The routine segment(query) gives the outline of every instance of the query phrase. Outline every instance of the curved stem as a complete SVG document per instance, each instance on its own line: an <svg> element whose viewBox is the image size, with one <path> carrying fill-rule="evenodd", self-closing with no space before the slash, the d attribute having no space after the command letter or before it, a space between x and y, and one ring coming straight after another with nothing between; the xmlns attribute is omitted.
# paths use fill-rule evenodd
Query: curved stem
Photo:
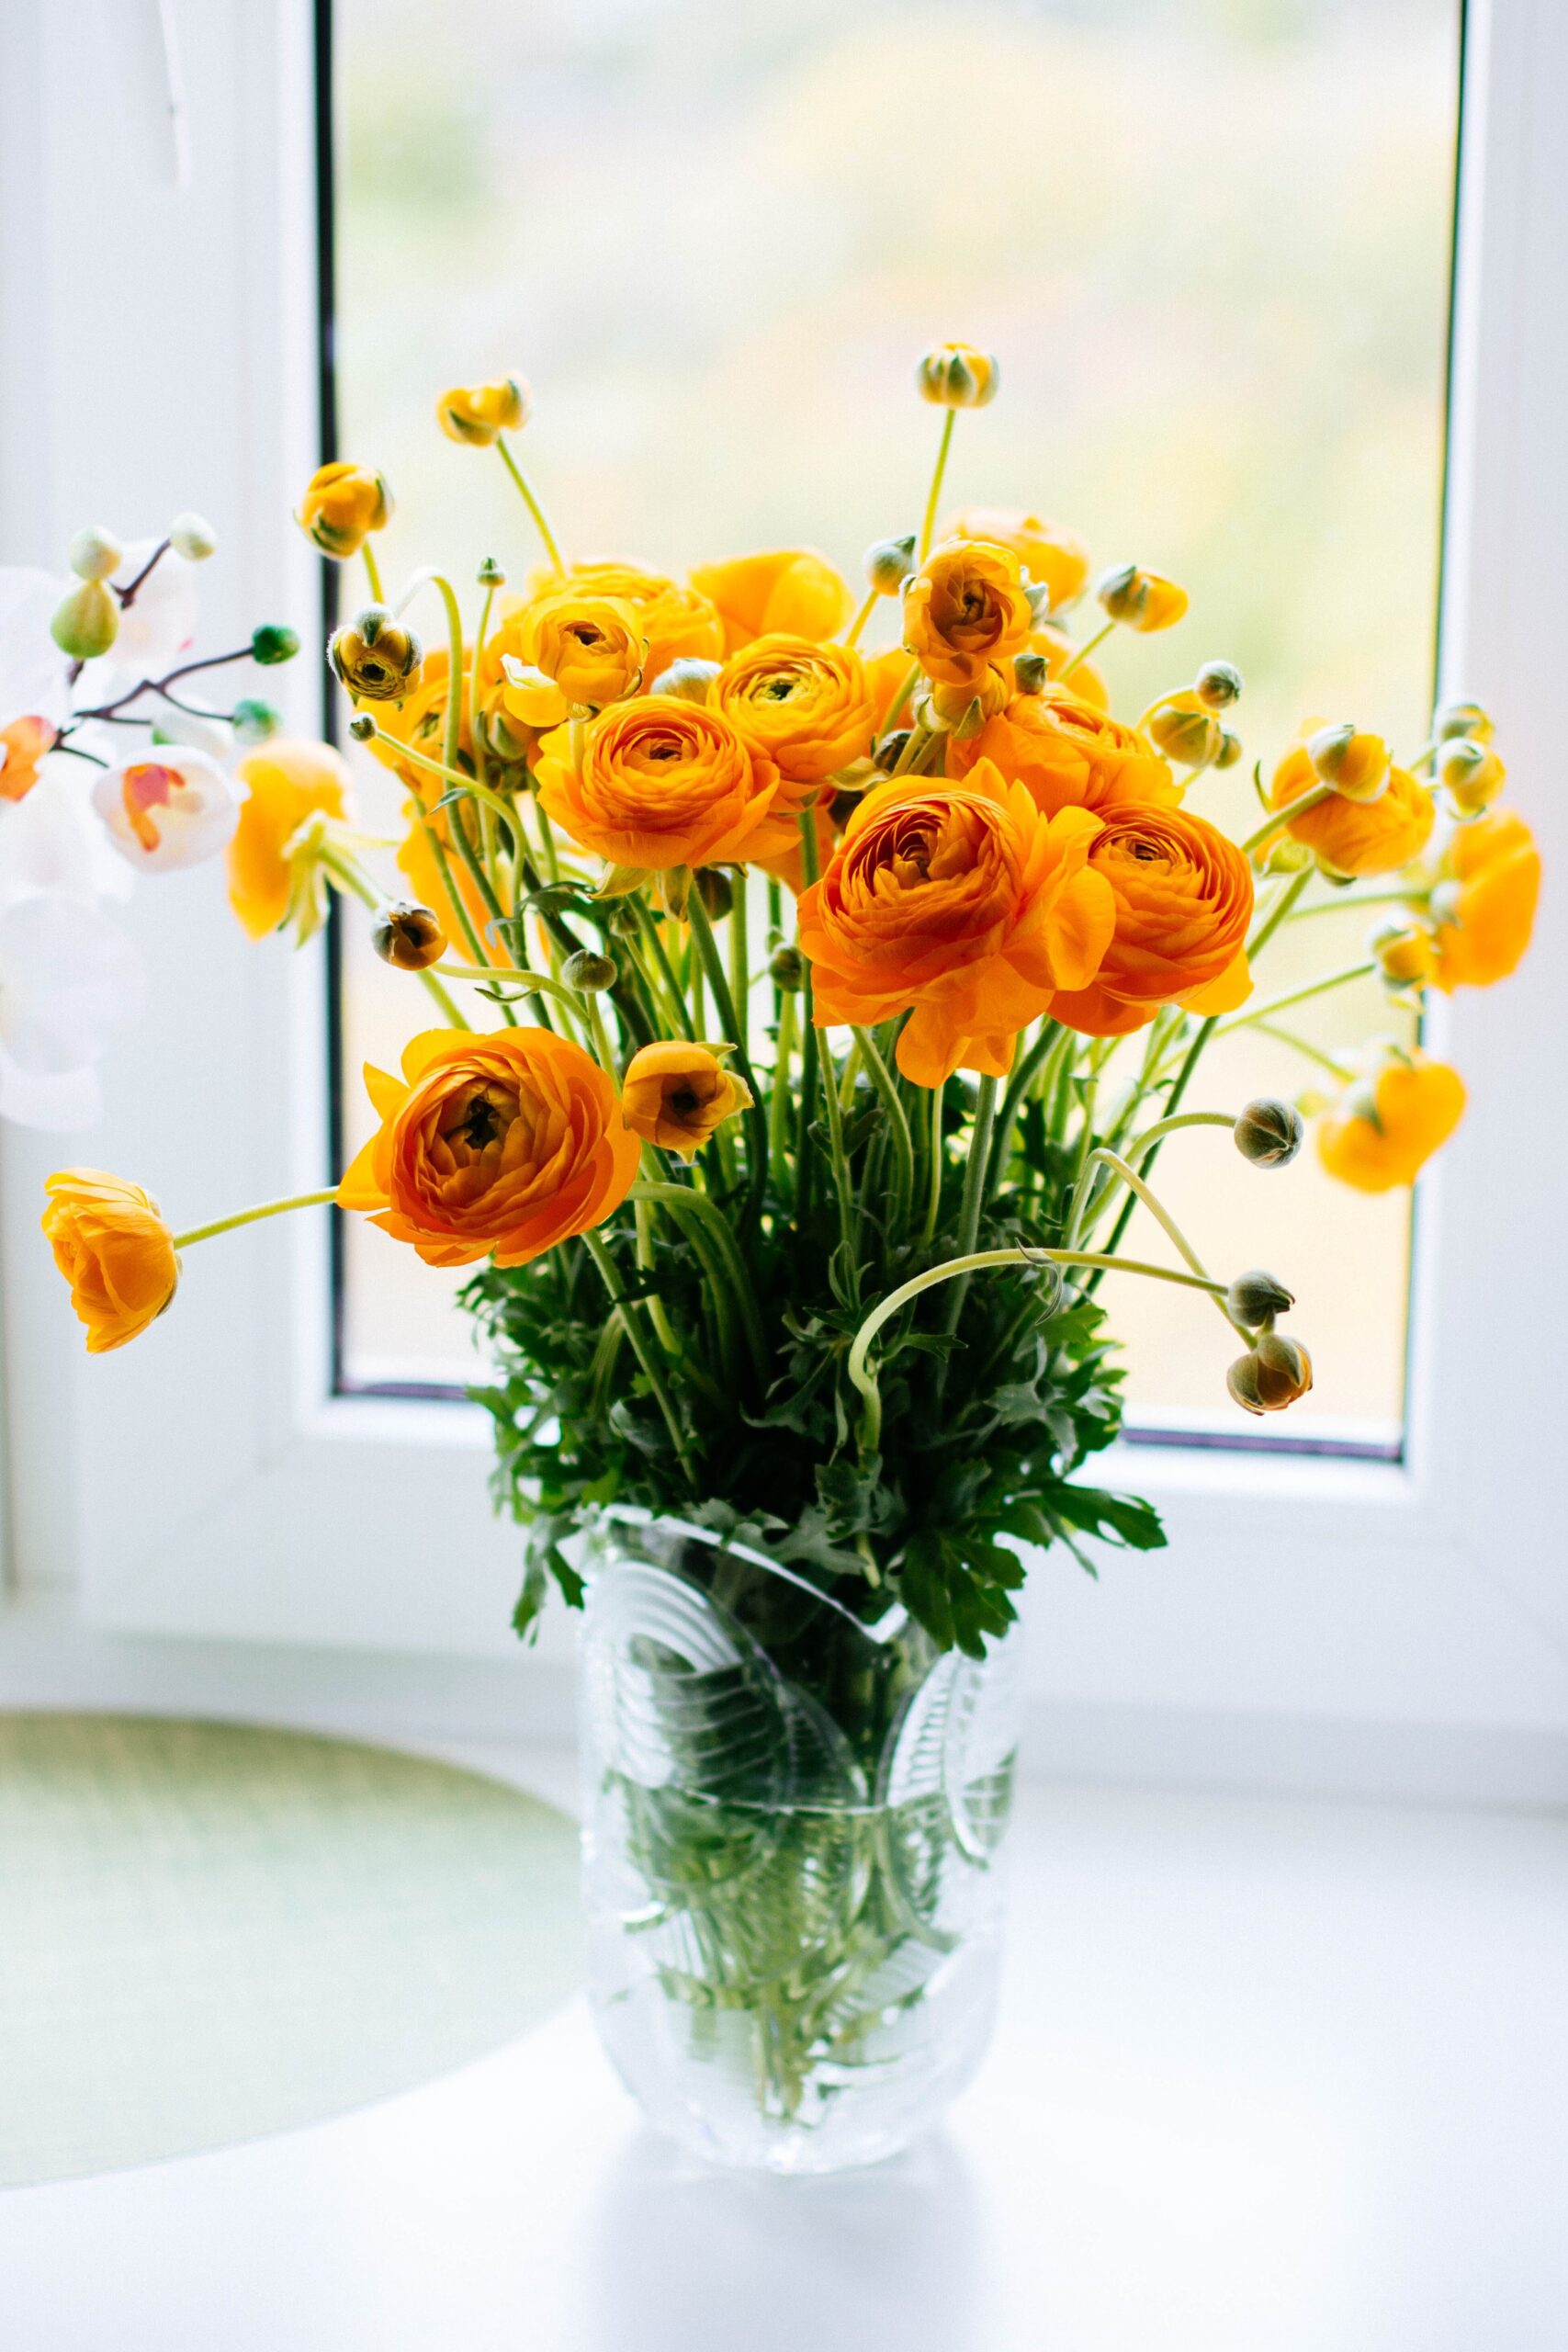
<svg viewBox="0 0 1568 2352"><path fill-rule="evenodd" d="M929 1193L921 1236L923 1246L929 1246L934 1236L940 1215L940 1207L945 1167L945 1141L943 1115L946 1080L931 1091L930 1150L931 1166Z"/></svg>
<svg viewBox="0 0 1568 2352"><path fill-rule="evenodd" d="M641 933L651 952L654 964L682 1035L690 1039L694 1034L685 998L660 934L658 922L641 891L630 895L630 902L637 918Z"/></svg>
<svg viewBox="0 0 1568 2352"><path fill-rule="evenodd" d="M852 650L856 647L879 599L879 591L873 586L863 603L843 641L846 650Z"/></svg>
<svg viewBox="0 0 1568 2352"><path fill-rule="evenodd" d="M1312 1045L1291 1031L1266 1019L1260 1019L1256 1023L1259 1033L1284 1044L1332 1074L1339 1084L1343 1085L1350 1075L1349 1070L1328 1053Z"/></svg>
<svg viewBox="0 0 1568 2352"><path fill-rule="evenodd" d="M938 453L923 517L917 549L917 565L923 565L930 549L957 413L953 407L945 408Z"/></svg>
<svg viewBox="0 0 1568 2352"><path fill-rule="evenodd" d="M1243 854L1248 857L1279 832L1285 830L1296 817L1335 797L1336 787L1330 783L1320 783L1306 793L1272 811L1267 820L1238 845Z"/></svg>
<svg viewBox="0 0 1568 2352"><path fill-rule="evenodd" d="M1074 652L1051 682L1057 685L1064 684L1074 670L1086 661L1112 632L1117 625L1113 618L1108 620Z"/></svg>
<svg viewBox="0 0 1568 2352"><path fill-rule="evenodd" d="M1338 986L1374 975L1379 969L1376 960L1368 960L1344 968L1273 1000L1251 1012L1241 1013L1222 1023L1214 1033L1218 1037L1223 1038Z"/></svg>
<svg viewBox="0 0 1568 2352"><path fill-rule="evenodd" d="M865 1401L860 1442L863 1453L875 1451L880 1437L881 1406L878 1382L866 1363L871 1342L891 1317L928 1289L976 1272L1015 1265L1039 1266L1043 1263L1125 1272L1222 1296L1226 1285L1178 1270L1100 1253L1028 1247L1015 1247L975 1252L951 1260L911 1279L879 1303L860 1324L846 1363L849 1378Z"/></svg>
<svg viewBox="0 0 1568 2352"><path fill-rule="evenodd" d="M498 435L495 446L506 469L522 496L545 548L554 571L558 577L565 578L568 568L541 506L511 452L504 434Z"/></svg>
<svg viewBox="0 0 1568 2352"><path fill-rule="evenodd" d="M996 1111L998 1080L988 1075L980 1078L963 1186L957 1238L960 1254L973 1254L976 1245ZM942 1328L949 1334L956 1333L967 1284L960 1280L950 1296Z"/></svg>
<svg viewBox="0 0 1568 2352"><path fill-rule="evenodd" d="M279 1199L254 1205L227 1216L173 1237L173 1247L178 1250L220 1234L265 1218L299 1209L333 1204L337 1197L337 1186Z"/></svg>
<svg viewBox="0 0 1568 2352"><path fill-rule="evenodd" d="M1213 1113L1190 1113L1163 1118L1127 1143L1124 1148L1126 1159L1136 1161L1146 1150L1156 1149L1168 1135L1183 1128L1210 1125L1234 1129L1235 1122L1235 1114Z"/></svg>
<svg viewBox="0 0 1568 2352"><path fill-rule="evenodd" d="M1121 1156L1102 1146L1090 1153L1088 1165L1103 1164L1153 1216L1194 1274L1207 1281L1208 1272L1179 1225L1149 1186ZM1216 1301L1224 1318L1251 1343L1251 1333L1233 1319L1223 1297ZM1067 1234L1069 1243L1076 1241L1084 1222L1081 1204ZM1097 1216L1107 1193L1096 1206Z"/></svg>

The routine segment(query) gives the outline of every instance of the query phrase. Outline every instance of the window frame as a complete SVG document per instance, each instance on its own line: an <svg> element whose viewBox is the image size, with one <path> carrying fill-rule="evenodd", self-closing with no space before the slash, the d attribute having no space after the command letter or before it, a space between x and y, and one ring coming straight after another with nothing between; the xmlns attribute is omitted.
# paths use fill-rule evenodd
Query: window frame
<svg viewBox="0 0 1568 2352"><path fill-rule="evenodd" d="M125 1356L86 1361L36 1233L40 1178L62 1158L90 1157L144 1179L181 1221L321 1182L329 1159L323 951L243 941L209 873L142 888L131 914L152 966L152 1012L110 1068L104 1130L67 1148L7 1129L0 1145L14 1579L69 1588L88 1628L249 1643L510 1659L518 1535L489 1516L483 1416L450 1405L333 1394L328 1219L309 1215L247 1230L192 1261L176 1313ZM1031 1689L1093 1747L1109 1722L1152 1714L1568 1732L1568 1588L1542 1457L1565 1281L1556 1227L1563 1117L1535 1041L1568 1026L1568 940L1550 909L1529 965L1511 987L1438 1006L1431 1028L1471 1080L1472 1114L1421 1195L1414 1274L1417 1350L1402 1462L1140 1444L1117 1448L1109 1473L1166 1511L1173 1549L1147 1559L1116 1555L1098 1587L1054 1564L1031 1578ZM41 0L17 10L40 109L0 163L0 272L27 293L28 332L0 355L0 488L17 527L12 560L48 561L85 513L101 509L140 530L186 503L211 513L225 542L203 610L211 628L287 612L309 642L323 618L318 567L282 517L317 458L314 15L307 0L219 0L180 15L194 184L173 189L155 12L95 11L96 49ZM1440 672L1444 690L1479 689L1505 716L1516 795L1557 872L1568 871L1568 812L1556 793L1556 552L1568 537L1568 458L1552 397L1568 339L1555 295L1568 261L1568 151L1553 129L1568 93L1568 16L1542 0L1473 0L1467 10ZM310 655L281 677L293 726L317 728L316 682ZM538 1657L559 1665L570 1643L565 1611L551 1611ZM114 203L77 164L91 153L114 158Z"/></svg>

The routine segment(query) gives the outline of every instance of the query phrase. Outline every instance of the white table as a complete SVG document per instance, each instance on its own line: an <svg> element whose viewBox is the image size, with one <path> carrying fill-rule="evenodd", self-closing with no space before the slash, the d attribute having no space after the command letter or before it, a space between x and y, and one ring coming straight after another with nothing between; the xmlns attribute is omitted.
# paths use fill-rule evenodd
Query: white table
<svg viewBox="0 0 1568 2352"><path fill-rule="evenodd" d="M1010 1983L993 2055L944 2132L897 2165L829 2182L773 2182L703 2172L648 2136L598 2055L582 2004L458 2075L340 2120L225 2153L0 2197L0 2342L16 2352L1562 2352L1568 2344L1568 1823L1545 1818L1030 1789L1018 1838Z"/></svg>

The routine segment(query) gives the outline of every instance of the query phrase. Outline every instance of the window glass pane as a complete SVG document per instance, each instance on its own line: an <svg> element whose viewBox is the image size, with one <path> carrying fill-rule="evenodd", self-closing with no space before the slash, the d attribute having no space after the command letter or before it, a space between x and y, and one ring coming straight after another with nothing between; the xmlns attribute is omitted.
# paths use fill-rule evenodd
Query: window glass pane
<svg viewBox="0 0 1568 2352"><path fill-rule="evenodd" d="M1123 717L1219 653L1245 671L1244 767L1201 784L1195 807L1244 831L1254 755L1270 764L1305 715L1354 716L1410 753L1425 737L1436 620L1451 201L1458 104L1458 0L803 0L769 11L705 0L608 0L590 12L503 0L447 0L436 36L417 0L337 0L338 363L343 450L383 467L399 501L382 551L394 571L439 558L463 581L492 552L520 583L537 556L497 461L439 436L432 403L446 383L523 370L539 395L527 451L570 553L627 556L670 571L755 546L815 541L852 575L868 540L913 526L928 474L934 419L908 388L913 357L931 340L958 334L1001 354L1002 396L960 424L950 481L954 501L1028 503L1080 529L1099 563L1135 556L1189 584L1194 611L1177 634L1116 643L1104 664ZM1261 1176L1216 1131L1179 1137L1161 1159L1161 1190L1217 1261L1269 1264L1296 1290L1320 1376L1292 1432L1392 1442L1402 1420L1408 1203L1331 1187L1312 1164ZM468 1340L445 1279L362 1227L349 1241L344 1362L354 1379L463 1375ZM1138 1414L1238 1430L1221 1392L1228 1334L1156 1285L1122 1283L1116 1304ZM344 1062L392 1057L417 1010L348 925ZM1205 1104L1312 1084L1312 1064L1255 1038L1215 1054ZM1348 991L1301 1012L1302 1035L1325 1044L1390 1023L1376 994ZM1353 961L1366 917L1317 922L1271 956L1270 994L1334 942ZM395 797L378 775L373 822L395 824Z"/></svg>

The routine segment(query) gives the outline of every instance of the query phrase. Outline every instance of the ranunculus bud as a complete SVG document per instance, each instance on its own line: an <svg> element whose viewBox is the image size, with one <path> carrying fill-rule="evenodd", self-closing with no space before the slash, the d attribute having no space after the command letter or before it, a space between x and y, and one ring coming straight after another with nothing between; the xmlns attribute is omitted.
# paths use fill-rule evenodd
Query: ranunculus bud
<svg viewBox="0 0 1568 2352"><path fill-rule="evenodd" d="M1254 1348L1232 1363L1227 1374L1227 1388L1234 1400L1250 1413L1259 1415L1283 1409L1311 1389L1313 1383L1311 1362L1307 1351L1297 1341L1271 1330L1261 1337Z"/></svg>
<svg viewBox="0 0 1568 2352"><path fill-rule="evenodd" d="M912 730L908 728L901 728L881 738L874 751L874 766L882 773L892 775L908 746Z"/></svg>
<svg viewBox="0 0 1568 2352"><path fill-rule="evenodd" d="M1244 749L1241 740L1235 733L1222 728L1220 744L1211 763L1218 770L1226 770L1236 764L1242 757Z"/></svg>
<svg viewBox="0 0 1568 2352"><path fill-rule="evenodd" d="M713 922L722 921L730 913L735 891L728 875L716 866L705 866L698 869L694 877L694 886L701 898L705 910Z"/></svg>
<svg viewBox="0 0 1568 2352"><path fill-rule="evenodd" d="M1461 820L1480 817L1503 791L1506 772L1502 761L1490 746L1474 737L1460 737L1445 742L1436 761L1436 779L1442 787L1453 814Z"/></svg>
<svg viewBox="0 0 1568 2352"><path fill-rule="evenodd" d="M1181 766L1197 767L1212 764L1220 751L1225 731L1212 713L1201 706L1193 691L1169 696L1154 707L1143 722L1145 729L1160 752Z"/></svg>
<svg viewBox="0 0 1568 2352"><path fill-rule="evenodd" d="M495 559L487 556L480 564L476 576L478 584L483 589L490 590L497 589L505 584L506 575L502 568Z"/></svg>
<svg viewBox="0 0 1568 2352"><path fill-rule="evenodd" d="M1193 690L1205 707L1217 711L1228 707L1240 698L1243 689L1242 673L1234 663L1222 659L1203 663L1195 677Z"/></svg>
<svg viewBox="0 0 1568 2352"><path fill-rule="evenodd" d="M968 345L955 343L937 346L926 353L917 366L917 385L923 400L950 408L977 408L988 404L999 388L999 366L996 357Z"/></svg>
<svg viewBox="0 0 1568 2352"><path fill-rule="evenodd" d="M328 659L335 675L353 696L373 701L401 698L420 667L423 656L419 639L380 605L369 605L333 634L328 646Z"/></svg>
<svg viewBox="0 0 1568 2352"><path fill-rule="evenodd" d="M867 548L863 560L864 573L869 584L884 596L898 595L906 579L915 571L916 537L911 534L902 537L879 540Z"/></svg>
<svg viewBox="0 0 1568 2352"><path fill-rule="evenodd" d="M360 742L368 742L374 740L378 731L375 718L369 713L356 713L348 722L348 732L352 739Z"/></svg>
<svg viewBox="0 0 1568 2352"><path fill-rule="evenodd" d="M280 714L276 707L259 698L244 696L236 703L232 715L232 724L236 741L249 748L264 741L276 733L280 724Z"/></svg>
<svg viewBox="0 0 1568 2352"><path fill-rule="evenodd" d="M582 948L568 956L561 967L561 978L567 985L583 993L599 993L613 989L619 977L618 966L610 955Z"/></svg>
<svg viewBox="0 0 1568 2352"><path fill-rule="evenodd" d="M980 680L957 685L938 682L931 686L923 712L929 725L964 741L979 732L988 719L1004 711L1010 697L1009 683L1001 669L989 664Z"/></svg>
<svg viewBox="0 0 1568 2352"><path fill-rule="evenodd" d="M393 500L383 475L348 461L333 461L313 474L295 519L323 554L335 560L345 560L359 551L367 536L384 527L393 513Z"/></svg>
<svg viewBox="0 0 1568 2352"><path fill-rule="evenodd" d="M1272 1324L1273 1319L1294 1306L1294 1297L1270 1272L1256 1268L1235 1278L1226 1294L1227 1310L1235 1319L1253 1329Z"/></svg>
<svg viewBox="0 0 1568 2352"><path fill-rule="evenodd" d="M1288 1165L1299 1152L1305 1135L1304 1121L1293 1105L1279 1098L1257 1098L1247 1103L1233 1126L1233 1136L1238 1149L1251 1163L1267 1168Z"/></svg>
<svg viewBox="0 0 1568 2352"><path fill-rule="evenodd" d="M448 942L436 917L430 909L412 901L396 901L386 906L371 929L371 942L377 955L394 967L413 973L438 964L447 952Z"/></svg>
<svg viewBox="0 0 1568 2352"><path fill-rule="evenodd" d="M1184 616L1189 603L1186 592L1170 580L1130 563L1106 571L1096 583L1094 594L1110 618L1148 634L1173 625Z"/></svg>
<svg viewBox="0 0 1568 2352"><path fill-rule="evenodd" d="M265 623L254 629L251 644L252 658L261 666L276 666L292 659L299 652L300 640L296 631L285 625Z"/></svg>
<svg viewBox="0 0 1568 2352"><path fill-rule="evenodd" d="M676 660L664 670L648 690L650 694L672 695L699 705L707 703L712 682L719 675L721 665L714 661L694 657L684 657Z"/></svg>
<svg viewBox="0 0 1568 2352"><path fill-rule="evenodd" d="M1494 726L1490 716L1481 705L1471 701L1456 701L1440 706L1434 714L1432 733L1436 741L1442 741L1461 738L1471 738L1485 745L1493 740Z"/></svg>
<svg viewBox="0 0 1568 2352"><path fill-rule="evenodd" d="M57 647L72 660L87 661L102 656L114 644L118 630L118 607L115 597L100 580L87 578L67 592L51 619L51 634Z"/></svg>
<svg viewBox="0 0 1568 2352"><path fill-rule="evenodd" d="M74 536L68 549L68 562L73 572L85 581L100 582L108 580L123 561L124 550L121 542L103 526L89 526Z"/></svg>
<svg viewBox="0 0 1568 2352"><path fill-rule="evenodd" d="M1342 798L1359 804L1374 802L1387 790L1393 765L1387 743L1380 737L1357 729L1351 722L1323 727L1307 739L1305 747L1318 778L1331 785Z"/></svg>
<svg viewBox="0 0 1568 2352"><path fill-rule="evenodd" d="M1049 668L1047 657L1042 653L1032 651L1014 656L1012 666L1015 689L1020 695L1037 695L1043 693L1048 679Z"/></svg>
<svg viewBox="0 0 1568 2352"><path fill-rule="evenodd" d="M532 396L525 380L511 378L478 386L455 388L443 394L437 403L437 418L443 431L453 441L479 447L493 446L501 432L519 430L525 425L532 412Z"/></svg>
<svg viewBox="0 0 1568 2352"><path fill-rule="evenodd" d="M186 511L177 514L170 524L167 536L172 549L186 561L198 562L209 559L217 551L218 540L212 526L200 514Z"/></svg>
<svg viewBox="0 0 1568 2352"><path fill-rule="evenodd" d="M804 985L807 966L805 957L795 945L785 943L777 948L770 960L769 970L775 984L782 991L793 993L799 990Z"/></svg>
<svg viewBox="0 0 1568 2352"><path fill-rule="evenodd" d="M1401 989L1423 985L1432 978L1437 964L1435 943L1429 927L1413 920L1385 923L1374 933L1368 944L1387 985Z"/></svg>
<svg viewBox="0 0 1568 2352"><path fill-rule="evenodd" d="M1263 862L1263 873L1271 876L1301 873L1314 864L1314 854L1306 843L1298 842L1287 833L1278 836L1269 847ZM1324 877L1331 882L1336 879L1331 874Z"/></svg>

